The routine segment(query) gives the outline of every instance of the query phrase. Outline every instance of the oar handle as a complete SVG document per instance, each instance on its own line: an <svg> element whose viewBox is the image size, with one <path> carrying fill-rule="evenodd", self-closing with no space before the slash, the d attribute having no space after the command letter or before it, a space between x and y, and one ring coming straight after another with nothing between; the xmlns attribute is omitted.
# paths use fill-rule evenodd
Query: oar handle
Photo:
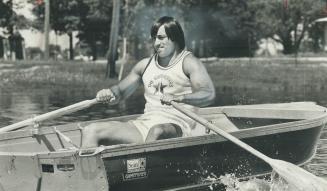
<svg viewBox="0 0 327 191"><path fill-rule="evenodd" d="M93 100L86 100L69 106L56 110L37 116L20 122L7 126L0 128L0 133L18 129L23 127L29 125L36 123L42 122L42 121L51 119L75 112L89 107L97 103L98 103L96 99L91 99Z"/></svg>
<svg viewBox="0 0 327 191"><path fill-rule="evenodd" d="M181 105L173 101L171 103L174 108L179 111L183 113L187 116L206 127L210 129L216 133L231 141L249 152L260 158L268 163L270 163L272 159L243 142L237 138L214 125L204 118L191 111L187 109Z"/></svg>

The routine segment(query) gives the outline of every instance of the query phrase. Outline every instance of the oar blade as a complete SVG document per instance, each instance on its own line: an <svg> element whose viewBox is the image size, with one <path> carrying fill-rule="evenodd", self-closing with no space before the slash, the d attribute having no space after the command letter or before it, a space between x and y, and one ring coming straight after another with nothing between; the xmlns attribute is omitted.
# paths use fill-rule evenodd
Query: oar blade
<svg viewBox="0 0 327 191"><path fill-rule="evenodd" d="M277 174L287 181L289 185L295 188L300 191L326 191L327 189L327 181L305 170L300 167L288 162L280 160L273 159L270 163L270 164Z"/></svg>

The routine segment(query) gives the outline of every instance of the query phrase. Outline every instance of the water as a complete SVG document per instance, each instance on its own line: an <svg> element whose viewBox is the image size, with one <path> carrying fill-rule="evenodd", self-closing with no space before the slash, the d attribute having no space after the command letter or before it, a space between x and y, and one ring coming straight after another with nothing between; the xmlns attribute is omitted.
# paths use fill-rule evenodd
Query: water
<svg viewBox="0 0 327 191"><path fill-rule="evenodd" d="M88 99L92 99L93 92L87 92L90 90L84 90L74 89L58 91L57 89L55 92L50 89L28 89L18 92L1 90L0 95L0 126L6 126L25 119L54 110L82 101ZM291 88L286 88L282 86L277 88L247 88L245 87L239 88L217 87L217 99L214 105L217 106L226 105L247 104L272 103L298 101L314 101L323 106L327 107L327 98L324 90L295 90ZM130 114L142 113L144 102L143 96L139 93L126 102L117 106L111 107L103 105L98 105L73 114L61 117L57 119L45 122L45 125L62 124L77 121L84 121L108 117L112 117ZM288 187L283 181L271 182L257 179L253 179L244 182L240 182L232 175L228 174L220 178L227 186L228 191L259 191L269 190L273 191L278 190L292 191L292 188ZM307 170L320 177L327 178L327 130L325 129L322 134L318 146L317 153L311 162L305 166ZM210 177L214 179L218 177Z"/></svg>
<svg viewBox="0 0 327 191"><path fill-rule="evenodd" d="M253 178L247 181L240 181L232 174L227 174L227 175L220 177L221 182L226 186L226 191L297 191L289 186L283 179L271 177L271 180L265 180L261 179Z"/></svg>

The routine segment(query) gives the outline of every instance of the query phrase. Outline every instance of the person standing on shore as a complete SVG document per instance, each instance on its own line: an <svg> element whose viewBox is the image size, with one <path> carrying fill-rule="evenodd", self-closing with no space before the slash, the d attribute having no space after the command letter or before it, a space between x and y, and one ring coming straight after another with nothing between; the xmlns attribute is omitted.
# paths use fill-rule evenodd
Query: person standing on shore
<svg viewBox="0 0 327 191"><path fill-rule="evenodd" d="M152 26L151 31L155 53L151 58L146 58L137 63L128 75L122 81L108 89L100 90L97 94L96 98L99 102L112 104L116 104L120 101L129 97L136 90L139 85L143 84L144 88L144 95L146 102L144 112L141 116L134 120L126 122L114 121L93 123L83 128L82 147L95 147L99 145L107 145L129 143L141 143L160 139L184 136L190 136L192 130L195 126L195 122L173 108L170 104L171 100L177 102L194 111L198 107L202 107L210 105L215 100L215 91L213 83L203 64L190 52L185 49L185 44L184 33L178 21L171 17L165 16L157 20Z"/></svg>

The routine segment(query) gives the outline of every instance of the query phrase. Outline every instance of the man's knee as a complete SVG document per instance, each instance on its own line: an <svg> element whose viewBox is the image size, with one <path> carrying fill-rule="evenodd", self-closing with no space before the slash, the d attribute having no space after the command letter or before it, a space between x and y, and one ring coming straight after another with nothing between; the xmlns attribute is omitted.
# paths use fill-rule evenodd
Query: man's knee
<svg viewBox="0 0 327 191"><path fill-rule="evenodd" d="M149 132L149 134L150 134L155 137L160 137L164 132L164 131L162 126L157 126L159 125L152 127Z"/></svg>
<svg viewBox="0 0 327 191"><path fill-rule="evenodd" d="M111 122L106 122L94 123L84 127L83 134L85 139L90 142L95 143L98 145L109 145L120 144L135 143L139 143L143 142L143 139L141 135L135 127L130 125L129 123L116 121L109 121Z"/></svg>
<svg viewBox="0 0 327 191"><path fill-rule="evenodd" d="M180 137L182 136L182 132L181 128L177 125L168 123L166 124L162 124L154 126L150 129L148 136L149 139L146 140L156 140L172 138Z"/></svg>
<svg viewBox="0 0 327 191"><path fill-rule="evenodd" d="M83 132L88 133L92 135L100 135L106 131L110 131L118 127L117 123L115 121L105 122L92 123L88 125L83 128Z"/></svg>
<svg viewBox="0 0 327 191"><path fill-rule="evenodd" d="M109 131L110 129L106 127L110 127L109 123L91 123L83 128L83 138L88 140L92 140L93 142L97 142L103 137L105 132L103 131Z"/></svg>
<svg viewBox="0 0 327 191"><path fill-rule="evenodd" d="M97 144L98 142L97 129L95 124L90 124L84 127L83 126L82 133L82 138L81 143L82 141L82 147L91 147L98 146Z"/></svg>
<svg viewBox="0 0 327 191"><path fill-rule="evenodd" d="M93 136L95 135L97 131L95 130L97 129L95 124L92 123L88 125L83 128L83 135L89 136Z"/></svg>

